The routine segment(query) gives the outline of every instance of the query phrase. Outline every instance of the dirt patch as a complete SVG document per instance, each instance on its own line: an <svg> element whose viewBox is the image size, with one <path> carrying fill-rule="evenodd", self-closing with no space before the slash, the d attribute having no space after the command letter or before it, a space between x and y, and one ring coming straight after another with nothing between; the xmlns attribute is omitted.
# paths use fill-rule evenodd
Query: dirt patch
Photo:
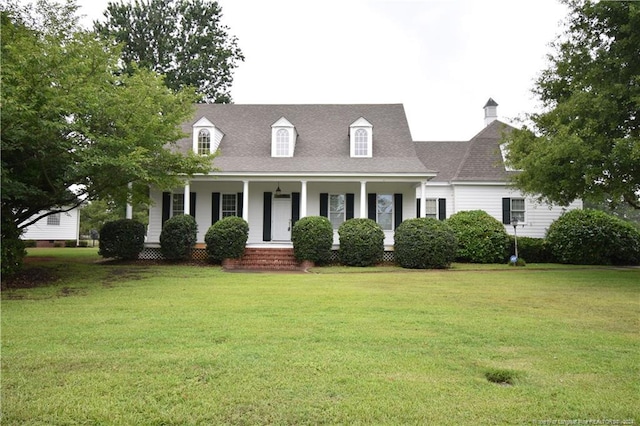
<svg viewBox="0 0 640 426"><path fill-rule="evenodd" d="M116 282L123 281L140 280L145 278L145 273L150 269L147 267L133 266L129 268L125 267L112 268L102 281L102 285L106 287L112 287Z"/></svg>
<svg viewBox="0 0 640 426"><path fill-rule="evenodd" d="M49 285L59 280L59 275L55 269L45 267L33 266L31 267L26 267L17 273L9 277L3 277L1 285L2 290L3 289L32 288Z"/></svg>

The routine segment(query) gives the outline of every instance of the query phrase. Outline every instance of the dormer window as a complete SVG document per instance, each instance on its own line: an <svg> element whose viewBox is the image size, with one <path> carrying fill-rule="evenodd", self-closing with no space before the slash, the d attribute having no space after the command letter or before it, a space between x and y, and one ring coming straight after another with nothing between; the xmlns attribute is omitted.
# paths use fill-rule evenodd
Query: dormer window
<svg viewBox="0 0 640 426"><path fill-rule="evenodd" d="M208 155L211 151L211 139L209 130L205 129L200 129L198 136L198 154L203 155Z"/></svg>
<svg viewBox="0 0 640 426"><path fill-rule="evenodd" d="M368 158L372 158L372 140L373 126L365 119L361 117L350 126L350 157Z"/></svg>
<svg viewBox="0 0 640 426"><path fill-rule="evenodd" d="M271 148L272 157L293 157L297 135L295 128L286 118L282 117L277 122L272 125L272 150Z"/></svg>
<svg viewBox="0 0 640 426"><path fill-rule="evenodd" d="M207 155L215 153L224 135L213 123L203 116L193 126L193 151L200 155Z"/></svg>

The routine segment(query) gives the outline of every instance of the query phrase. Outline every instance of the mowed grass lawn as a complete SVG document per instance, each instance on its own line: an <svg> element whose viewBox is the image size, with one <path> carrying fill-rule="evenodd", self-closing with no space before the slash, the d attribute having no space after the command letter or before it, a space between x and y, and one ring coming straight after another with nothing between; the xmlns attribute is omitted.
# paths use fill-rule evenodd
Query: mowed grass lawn
<svg viewBox="0 0 640 426"><path fill-rule="evenodd" d="M607 268L508 268L497 265L496 270L405 271L392 268L360 269L319 267L306 274L223 272L216 266L133 265L99 262L93 249L31 250L27 266L53 268L60 279L38 288L3 290L2 297L2 425L103 424L107 425L286 424L608 424L640 424L640 270ZM512 383L492 383L487 373L496 373Z"/></svg>

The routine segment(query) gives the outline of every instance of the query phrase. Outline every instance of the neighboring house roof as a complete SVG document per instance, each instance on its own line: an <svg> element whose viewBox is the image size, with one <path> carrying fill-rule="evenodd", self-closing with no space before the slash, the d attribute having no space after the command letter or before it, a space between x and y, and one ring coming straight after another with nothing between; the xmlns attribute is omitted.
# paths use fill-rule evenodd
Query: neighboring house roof
<svg viewBox="0 0 640 426"><path fill-rule="evenodd" d="M184 124L182 130L189 135L192 131L192 124L204 116L218 129L225 134L219 146L220 154L214 160L213 165L222 172L239 173L341 173L350 174L365 173L402 174L431 173L417 157L407 121L403 105L399 104L325 105L249 105L227 104L201 104L196 106L194 121ZM271 126L283 117L296 127L297 137L293 158L271 157ZM349 135L350 125L362 117L373 125L373 158L351 158ZM192 149L192 139L189 137L178 141L179 148L183 153Z"/></svg>
<svg viewBox="0 0 640 426"><path fill-rule="evenodd" d="M419 157L426 167L437 171L438 175L432 182L471 181L483 182L508 181L513 172L506 170L500 149L500 145L503 132L507 132L514 128L497 120L490 124L467 142L416 142L416 151Z"/></svg>

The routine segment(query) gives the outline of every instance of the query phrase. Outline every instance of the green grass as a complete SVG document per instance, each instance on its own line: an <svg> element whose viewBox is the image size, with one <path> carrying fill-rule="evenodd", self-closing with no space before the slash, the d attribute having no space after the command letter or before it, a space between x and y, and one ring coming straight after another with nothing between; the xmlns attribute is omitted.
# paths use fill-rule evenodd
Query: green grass
<svg viewBox="0 0 640 426"><path fill-rule="evenodd" d="M468 270L457 264L453 271L405 271L394 268L316 268L308 274L226 273L215 267L129 265L99 262L94 249L30 249L30 256L53 257L26 264L56 269L59 281L37 288L4 290L2 296L2 425L99 424L534 424L555 420L613 420L640 423L638 411L640 388L640 269L514 268L498 265Z"/></svg>

